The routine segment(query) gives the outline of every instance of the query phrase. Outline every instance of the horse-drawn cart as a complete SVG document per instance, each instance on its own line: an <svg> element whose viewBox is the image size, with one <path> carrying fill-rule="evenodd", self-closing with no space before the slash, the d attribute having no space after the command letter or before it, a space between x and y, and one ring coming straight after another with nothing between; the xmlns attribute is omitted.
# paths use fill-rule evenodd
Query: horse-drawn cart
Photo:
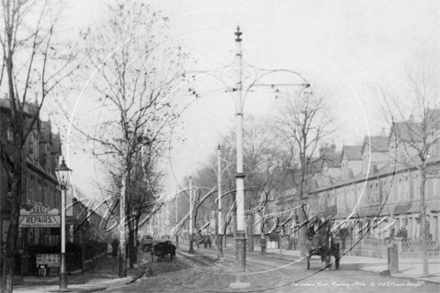
<svg viewBox="0 0 440 293"><path fill-rule="evenodd" d="M176 246L172 244L171 240L166 239L162 239L158 240L152 238L152 237L148 235L143 237L141 243L142 247L142 251L147 253L148 251L151 255L152 259L153 262L153 256L156 255L158 261L164 259L166 255L169 255L171 260L176 257L175 256Z"/></svg>
<svg viewBox="0 0 440 293"><path fill-rule="evenodd" d="M310 262L312 255L317 255L321 256L320 242L318 236L313 236L306 239L307 252L307 269L310 269Z"/></svg>
<svg viewBox="0 0 440 293"><path fill-rule="evenodd" d="M321 259L321 262L325 263L326 268L330 268L332 264L330 261L330 256L334 257L335 268L339 270L340 252L340 239L335 237L331 237L321 236L316 235L311 237L307 238L306 245L308 249L307 262L307 269L310 269L310 260L313 255L319 255Z"/></svg>

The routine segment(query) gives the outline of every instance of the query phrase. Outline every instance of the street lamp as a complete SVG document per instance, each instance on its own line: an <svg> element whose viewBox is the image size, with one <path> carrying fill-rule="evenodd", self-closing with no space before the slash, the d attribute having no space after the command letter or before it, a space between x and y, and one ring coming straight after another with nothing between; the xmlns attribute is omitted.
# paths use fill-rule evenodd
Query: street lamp
<svg viewBox="0 0 440 293"><path fill-rule="evenodd" d="M194 235L193 234L193 206L194 204L192 194L192 179L190 176L189 183L189 189L190 207L190 217L189 226L190 224L189 230L190 236L189 251L187 252L192 253L194 253L195 252L193 248Z"/></svg>
<svg viewBox="0 0 440 293"><path fill-rule="evenodd" d="M239 271L243 273L246 271L246 235L245 231L246 227L245 220L244 197L244 178L245 176L243 168L243 111L242 90L243 86L242 81L242 56L241 43L242 39L240 37L242 34L237 26L236 39L236 52L235 56L236 78L236 85L235 89L236 95L236 144L236 191L237 213L237 228L235 236L236 246L236 257ZM229 286L232 288L246 288L250 287L250 283L244 282L240 282L243 280L239 280Z"/></svg>
<svg viewBox="0 0 440 293"><path fill-rule="evenodd" d="M221 160L220 156L221 148L219 144L218 146L218 173L217 171L218 177L218 230L217 237L219 253L218 257L219 259L223 258L223 243L221 227L222 223L222 214L221 207L222 209L221 198L221 183L222 185L221 176Z"/></svg>
<svg viewBox="0 0 440 293"><path fill-rule="evenodd" d="M65 256L66 226L66 195L67 185L69 181L72 170L67 167L65 163L64 156L60 165L55 171L59 185L56 187L62 192L61 201L61 256L60 279L59 288L62 289L67 289L68 282L67 281L66 257Z"/></svg>

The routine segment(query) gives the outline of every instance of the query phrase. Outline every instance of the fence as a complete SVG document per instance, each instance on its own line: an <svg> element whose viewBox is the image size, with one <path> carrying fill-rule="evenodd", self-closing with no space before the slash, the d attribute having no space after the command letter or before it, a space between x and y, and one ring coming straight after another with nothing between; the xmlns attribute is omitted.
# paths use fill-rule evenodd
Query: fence
<svg viewBox="0 0 440 293"><path fill-rule="evenodd" d="M74 271L79 269L83 270L87 270L91 268L96 264L97 260L107 255L107 243L95 241L91 241L83 246L73 243L66 243L66 255L67 269L69 272ZM29 245L29 261L23 267L22 273L25 275L38 275L38 271L36 259L36 254L60 254L60 246L53 246L37 244L37 245Z"/></svg>
<svg viewBox="0 0 440 293"><path fill-rule="evenodd" d="M418 252L423 251L422 243L422 239L402 239L402 251L405 252ZM428 250L429 251L438 251L440 250L440 246L438 242L430 240L427 240Z"/></svg>
<svg viewBox="0 0 440 293"><path fill-rule="evenodd" d="M423 252L422 241L421 239L404 239L397 237L392 240L385 239L366 238L359 240L347 238L346 249L348 255L363 256L381 258L387 258L387 249L389 244L393 242L397 244L399 253L402 258L420 258ZM438 242L428 240L428 252L429 256L435 257L439 255L440 246Z"/></svg>

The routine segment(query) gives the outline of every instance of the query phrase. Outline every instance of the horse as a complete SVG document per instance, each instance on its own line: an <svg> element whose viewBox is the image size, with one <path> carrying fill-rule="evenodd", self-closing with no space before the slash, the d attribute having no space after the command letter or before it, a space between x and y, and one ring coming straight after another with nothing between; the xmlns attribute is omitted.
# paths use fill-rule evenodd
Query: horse
<svg viewBox="0 0 440 293"><path fill-rule="evenodd" d="M170 258L172 261L174 257L175 259L176 251L176 247L168 240L169 241L160 242L156 244L153 245L150 251L153 262L153 255L155 255L158 257L157 260L158 261L164 260L166 255L170 254Z"/></svg>
<svg viewBox="0 0 440 293"><path fill-rule="evenodd" d="M339 270L340 250L340 245L332 234L330 230L330 224L328 221L324 221L320 226L317 231L317 235L319 239L319 250L321 258L321 262L323 263L323 267L330 269L332 265L330 262L330 258L332 255L335 259L335 268Z"/></svg>
<svg viewBox="0 0 440 293"><path fill-rule="evenodd" d="M141 243L141 250L145 253L150 253L151 255L152 261L154 261L153 255L157 255L157 261L164 260L166 255L170 255L170 259L173 260L176 256L176 246L172 244L173 243L169 240L164 239L160 240L153 240L153 237L152 237L148 235L142 238Z"/></svg>

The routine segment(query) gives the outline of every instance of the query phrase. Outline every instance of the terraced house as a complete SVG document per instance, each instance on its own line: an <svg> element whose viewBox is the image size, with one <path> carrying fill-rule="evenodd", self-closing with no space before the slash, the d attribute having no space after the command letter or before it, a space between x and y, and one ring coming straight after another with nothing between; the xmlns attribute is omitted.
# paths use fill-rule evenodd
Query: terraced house
<svg viewBox="0 0 440 293"><path fill-rule="evenodd" d="M344 145L340 152L336 152L336 146L332 145L328 148L321 148L319 156L308 167L309 180L305 197L306 210L309 217L316 215L320 217L334 218L336 225L342 222L351 231L350 241L357 244L352 253L382 257L386 257L386 246L390 237L404 238L399 249L416 252L420 250L421 234L421 200L420 193L422 170L422 165L426 166L425 199L426 208L427 232L430 251L439 251L440 232L440 110L427 110L427 121L431 123L429 130L426 124L413 122L412 117L407 121L394 124L387 134L384 128L378 136L366 136L361 144L349 146ZM301 204L292 196L287 196L285 209L293 208ZM421 151L425 151L425 165L419 155ZM377 249L381 244L383 252ZM424 136L422 131L428 129Z"/></svg>

